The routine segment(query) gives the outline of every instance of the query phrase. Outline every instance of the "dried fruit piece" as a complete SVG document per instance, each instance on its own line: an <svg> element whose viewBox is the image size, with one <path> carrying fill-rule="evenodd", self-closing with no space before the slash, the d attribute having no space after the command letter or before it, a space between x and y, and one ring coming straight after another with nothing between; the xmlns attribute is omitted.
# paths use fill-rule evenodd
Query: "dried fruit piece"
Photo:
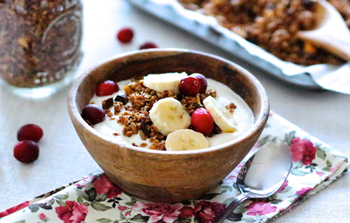
<svg viewBox="0 0 350 223"><path fill-rule="evenodd" d="M82 111L82 118L90 124L96 124L102 122L105 118L105 111L100 107L96 105L92 104L89 104L85 106Z"/></svg>
<svg viewBox="0 0 350 223"><path fill-rule="evenodd" d="M24 140L17 143L14 148L14 157L19 161L25 163L29 163L34 161L38 158L39 154L39 147L37 143L33 141L29 140Z"/></svg>
<svg viewBox="0 0 350 223"><path fill-rule="evenodd" d="M199 91L201 87L201 85L198 79L194 77L190 76L184 78L180 81L179 88L180 93L181 93L187 96L195 96Z"/></svg>
<svg viewBox="0 0 350 223"><path fill-rule="evenodd" d="M212 117L209 112L205 109L203 108L199 108L195 110L191 117L191 123L193 130L194 130L201 133L206 136L209 136L212 132L214 125L214 121Z"/></svg>
<svg viewBox="0 0 350 223"><path fill-rule="evenodd" d="M113 98L112 97L105 100L102 101L102 107L104 110L108 110L109 108L113 106Z"/></svg>
<svg viewBox="0 0 350 223"><path fill-rule="evenodd" d="M113 100L116 101L120 102L124 105L128 103L128 99L126 95L117 95L115 99Z"/></svg>
<svg viewBox="0 0 350 223"><path fill-rule="evenodd" d="M207 88L207 81L206 77L202 74L198 73L192 73L194 74L189 75L198 79L201 85L199 92L200 93L205 93Z"/></svg>
<svg viewBox="0 0 350 223"><path fill-rule="evenodd" d="M126 95L130 95L131 94L134 92L132 88L131 90L131 87L128 85L124 85L124 91Z"/></svg>
<svg viewBox="0 0 350 223"><path fill-rule="evenodd" d="M148 42L144 43L144 44L140 46L140 50L153 48L157 48L159 47L155 44L151 42Z"/></svg>
<svg viewBox="0 0 350 223"><path fill-rule="evenodd" d="M43 131L41 127L35 124L26 124L19 129L17 133L17 138L19 141L26 140L30 140L35 142L39 142L43 135Z"/></svg>
<svg viewBox="0 0 350 223"><path fill-rule="evenodd" d="M109 80L106 80L98 85L96 89L96 95L99 96L105 96L110 95L120 90L118 84L113 81Z"/></svg>
<svg viewBox="0 0 350 223"><path fill-rule="evenodd" d="M124 43L130 43L132 41L134 34L133 30L131 28L125 27L127 28L122 28L122 29L118 31L117 35L117 39L121 42Z"/></svg>

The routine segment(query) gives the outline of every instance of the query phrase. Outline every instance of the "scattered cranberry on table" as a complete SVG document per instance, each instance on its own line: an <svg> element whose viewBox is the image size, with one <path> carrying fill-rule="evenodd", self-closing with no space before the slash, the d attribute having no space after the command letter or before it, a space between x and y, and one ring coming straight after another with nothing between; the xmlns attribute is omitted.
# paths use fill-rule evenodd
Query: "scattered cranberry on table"
<svg viewBox="0 0 350 223"><path fill-rule="evenodd" d="M34 161L38 158L39 154L39 147L37 143L33 141L29 140L24 140L17 143L14 148L14 157L19 161L25 163L29 163Z"/></svg>
<svg viewBox="0 0 350 223"><path fill-rule="evenodd" d="M179 88L180 93L181 93L187 96L195 96L199 91L201 87L200 81L196 78L191 76L187 76L189 77L184 78L180 81Z"/></svg>
<svg viewBox="0 0 350 223"><path fill-rule="evenodd" d="M89 104L85 106L82 111L82 118L90 124L96 124L102 122L105 118L105 111L100 107L96 105L92 104Z"/></svg>
<svg viewBox="0 0 350 223"><path fill-rule="evenodd" d="M214 125L214 121L212 117L209 112L205 109L203 108L199 108L195 110L191 117L191 123L193 130L194 130L201 133L206 136L209 136L212 132Z"/></svg>
<svg viewBox="0 0 350 223"><path fill-rule="evenodd" d="M199 92L200 93L205 93L207 88L207 80L205 76L199 73L194 73L189 76L191 76L197 78L199 81L201 86Z"/></svg>
<svg viewBox="0 0 350 223"><path fill-rule="evenodd" d="M26 140L30 140L35 142L39 142L43 135L43 131L40 126L39 126L35 124L26 124L19 129L17 133L17 137L18 141Z"/></svg>
<svg viewBox="0 0 350 223"><path fill-rule="evenodd" d="M132 40L134 36L134 33L132 29L127 27L125 28L123 28L118 31L117 35L117 39L122 43L130 43Z"/></svg>
<svg viewBox="0 0 350 223"><path fill-rule="evenodd" d="M125 28L122 28L118 31L116 36L118 41L124 44L130 43L133 39L134 35L134 32L132 28L128 27L123 27ZM141 50L154 48L158 48L158 46L154 43L149 41L144 43L138 48Z"/></svg>
<svg viewBox="0 0 350 223"><path fill-rule="evenodd" d="M142 44L139 49L141 50L154 48L158 48L159 47L155 44L151 42L147 42L143 44Z"/></svg>
<svg viewBox="0 0 350 223"><path fill-rule="evenodd" d="M15 146L13 152L15 158L19 161L25 163L29 163L34 161L38 158L39 154L39 147L37 143L38 143L43 136L43 131L41 127L35 124L27 124L23 126L18 130L17 134L17 138L19 141Z"/></svg>
<svg viewBox="0 0 350 223"><path fill-rule="evenodd" d="M105 96L110 95L120 90L118 84L113 81L109 80L106 80L98 85L96 89L96 95L99 96Z"/></svg>

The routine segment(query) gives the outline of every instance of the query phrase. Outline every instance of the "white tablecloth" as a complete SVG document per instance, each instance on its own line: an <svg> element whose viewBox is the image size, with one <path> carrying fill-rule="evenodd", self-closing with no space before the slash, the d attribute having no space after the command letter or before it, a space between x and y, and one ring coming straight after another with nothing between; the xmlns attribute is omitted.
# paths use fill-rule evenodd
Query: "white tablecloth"
<svg viewBox="0 0 350 223"><path fill-rule="evenodd" d="M152 41L160 47L186 48L215 54L236 62L251 71L264 85L269 96L272 110L350 158L350 96L327 91L313 91L283 84L258 70L236 59L232 56L185 32L138 10L122 0L104 0L100 1L83 0L85 9L84 24L85 32L83 45L85 56L77 75L101 61L120 53L137 50L141 44L147 41ZM27 200L80 178L99 169L97 165L86 151L75 132L68 116L66 101L69 87L49 98L38 100L24 99L11 94L1 87L0 92L0 163L0 211ZM278 218L275 222L350 222L350 201L350 174L346 175L290 212ZM13 147L17 143L16 134L18 129L23 125L29 123L36 123L44 129L44 136L40 143L40 155L38 160L31 164L22 164L13 157ZM123 45L118 42L115 37L118 30L126 26L134 28L135 38L131 44Z"/></svg>

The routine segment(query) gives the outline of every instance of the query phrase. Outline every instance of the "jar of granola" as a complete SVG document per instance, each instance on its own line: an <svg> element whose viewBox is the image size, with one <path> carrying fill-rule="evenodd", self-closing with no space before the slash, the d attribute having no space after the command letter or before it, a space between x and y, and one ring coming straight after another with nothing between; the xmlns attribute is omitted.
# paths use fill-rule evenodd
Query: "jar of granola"
<svg viewBox="0 0 350 223"><path fill-rule="evenodd" d="M0 0L0 75L2 82L14 92L23 96L36 97L44 97L50 95L70 83L79 64L82 58L81 44L82 34L82 2L79 0Z"/></svg>

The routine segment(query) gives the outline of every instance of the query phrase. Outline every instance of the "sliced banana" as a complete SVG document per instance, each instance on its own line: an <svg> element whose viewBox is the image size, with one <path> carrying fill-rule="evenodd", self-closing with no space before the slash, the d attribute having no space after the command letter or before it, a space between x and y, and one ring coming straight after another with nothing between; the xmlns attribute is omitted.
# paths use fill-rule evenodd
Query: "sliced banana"
<svg viewBox="0 0 350 223"><path fill-rule="evenodd" d="M149 113L151 120L153 123L163 135L167 135L172 132L181 129L185 129L189 127L191 123L191 118L180 102L173 98L169 97L161 99L154 104Z"/></svg>
<svg viewBox="0 0 350 223"><path fill-rule="evenodd" d="M145 86L159 92L164 92L162 91L168 90L174 92L174 94L179 94L179 84L181 80L182 79L186 77L187 77L187 73L183 72L181 73L174 73L154 74L150 74L144 77L144 86Z"/></svg>
<svg viewBox="0 0 350 223"><path fill-rule="evenodd" d="M165 142L165 146L167 151L179 151L196 150L201 149L208 148L210 145L208 141L204 136L202 133L197 132L190 129L183 129L172 132L168 135L166 140Z"/></svg>
<svg viewBox="0 0 350 223"><path fill-rule="evenodd" d="M229 112L230 111L223 106L220 102L211 96L209 96L203 100L203 103L205 107L211 115L213 117L214 121L219 128L224 132L233 132L237 131L237 124L235 120L234 119L233 114Z"/></svg>

